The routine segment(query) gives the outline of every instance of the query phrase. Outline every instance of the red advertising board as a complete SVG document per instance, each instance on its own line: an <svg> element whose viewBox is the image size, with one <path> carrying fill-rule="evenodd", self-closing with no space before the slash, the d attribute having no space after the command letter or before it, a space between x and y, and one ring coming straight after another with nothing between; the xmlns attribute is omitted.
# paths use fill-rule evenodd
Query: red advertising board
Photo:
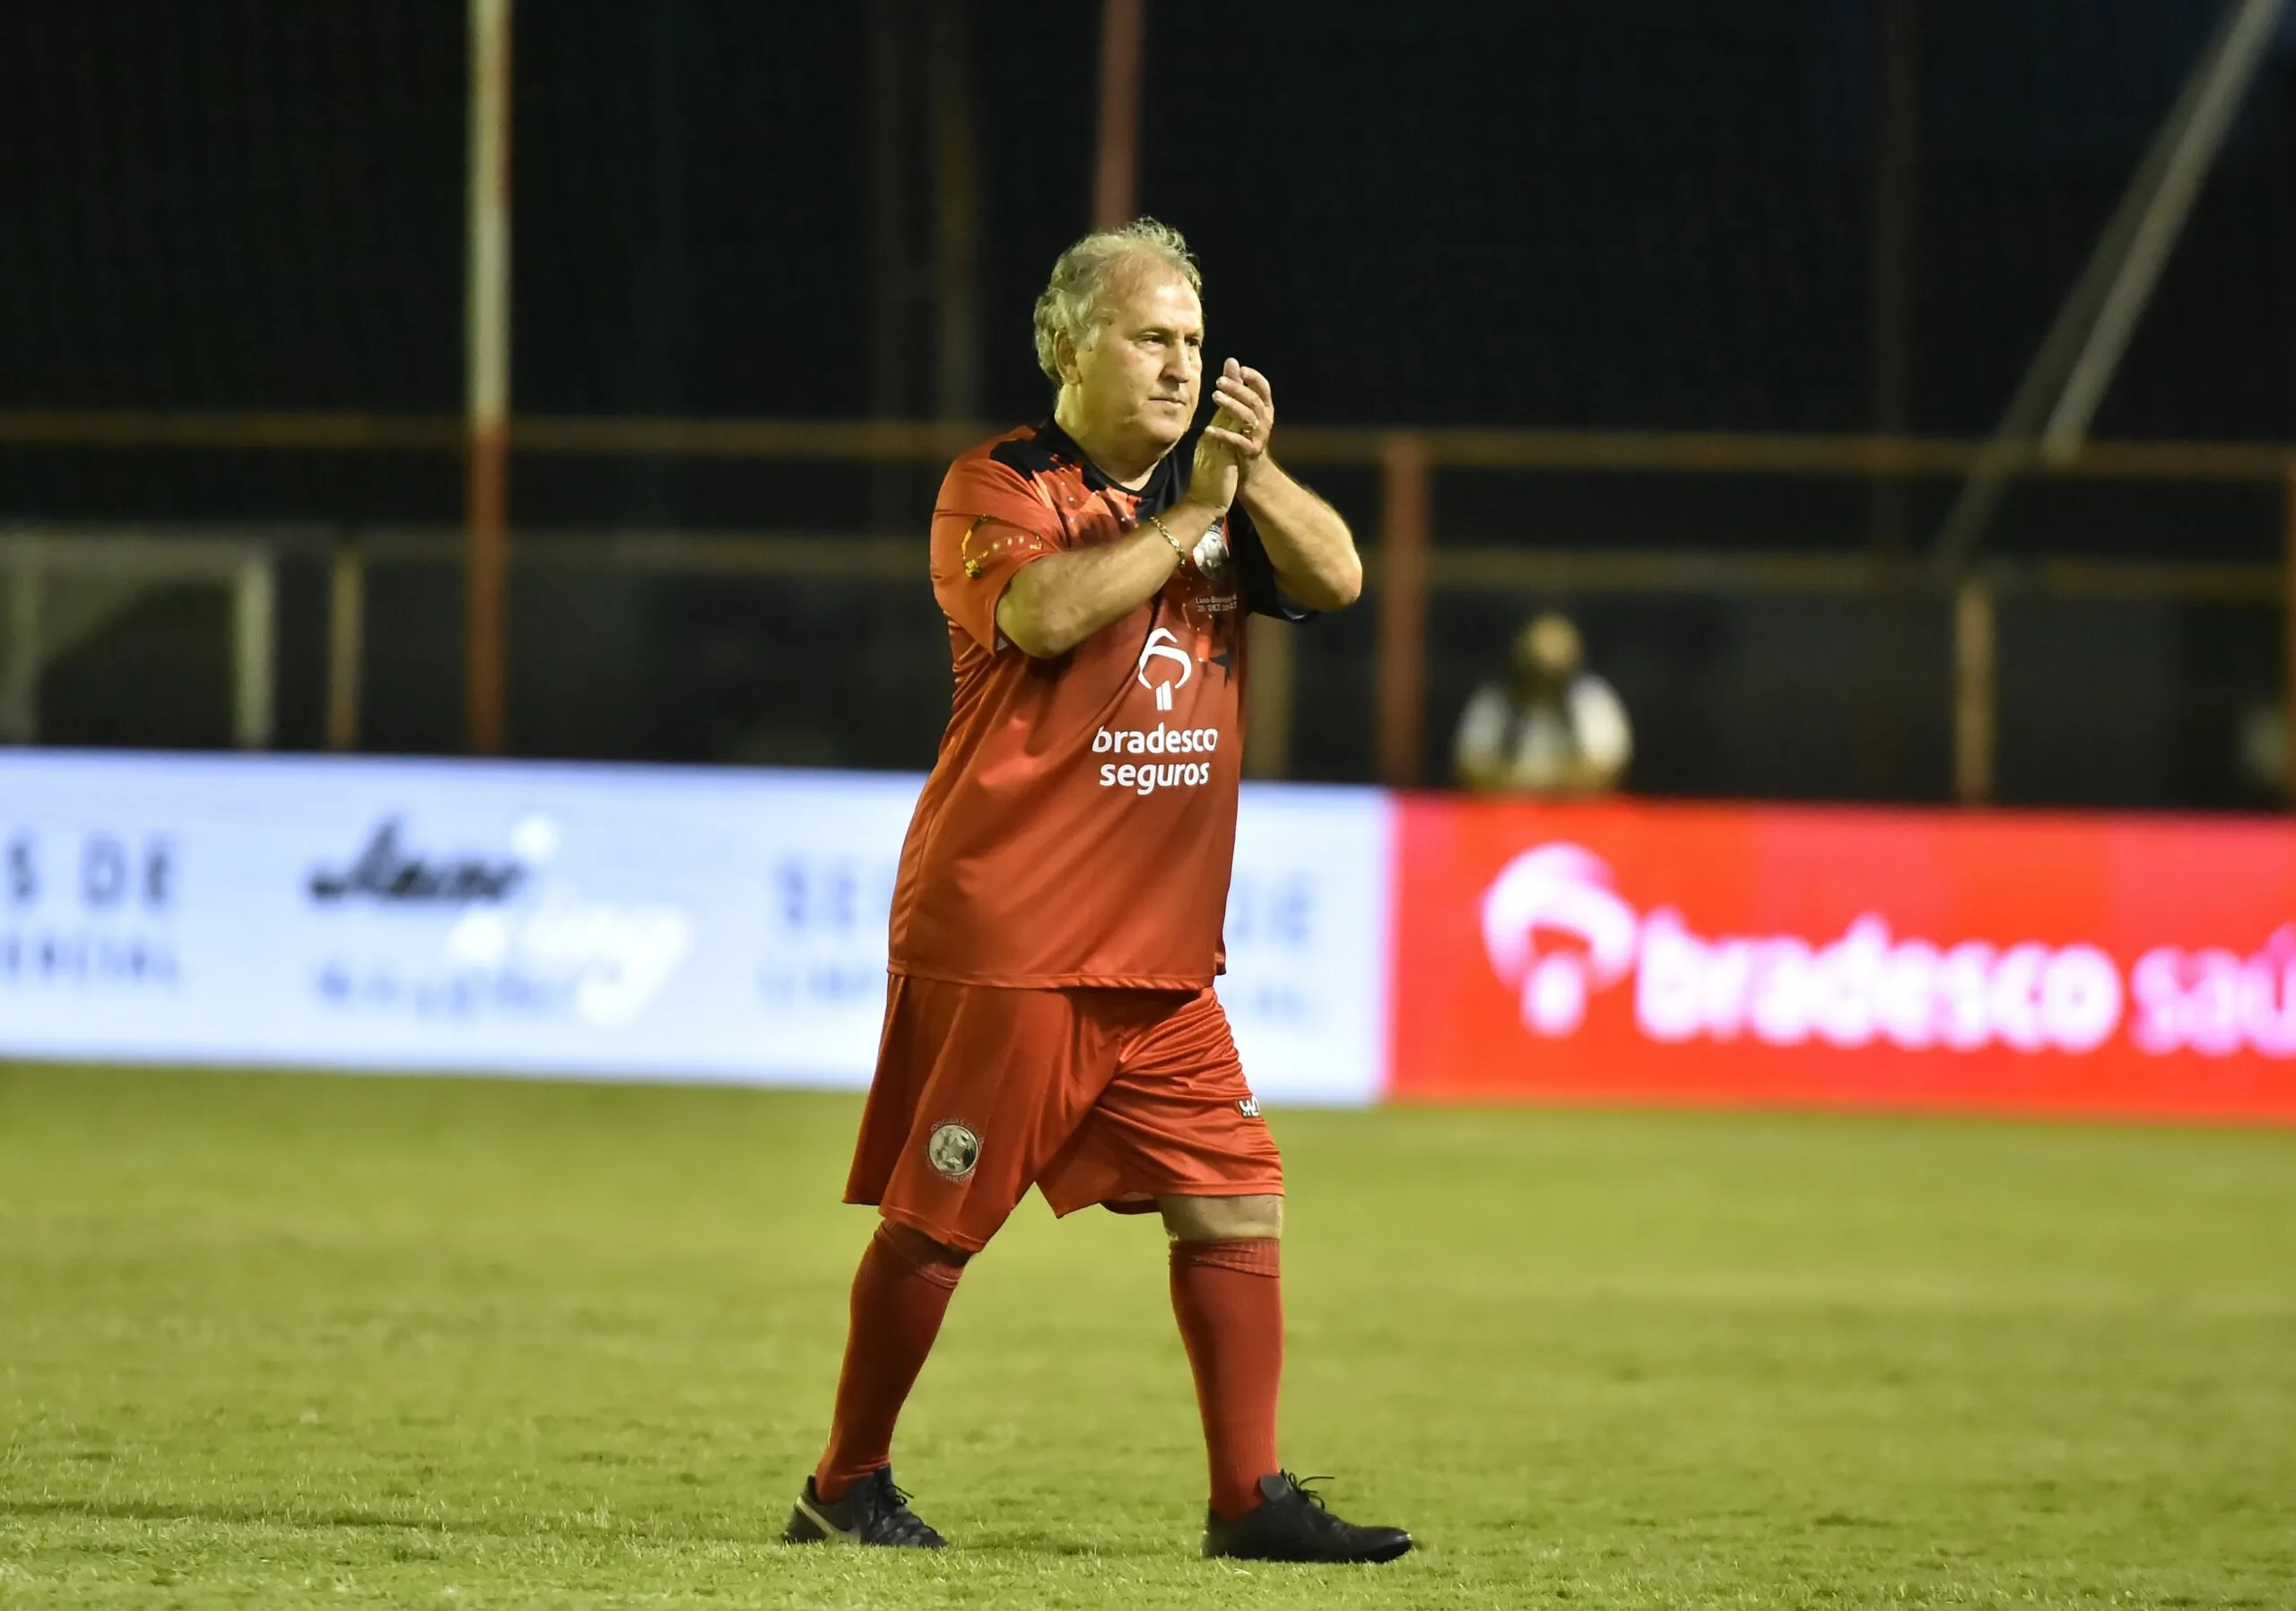
<svg viewBox="0 0 2296 1611"><path fill-rule="evenodd" d="M1390 1084L1400 1100L1615 1099L1844 1103L2296 1119L2296 826L2262 819L2232 821L1659 805L1486 803L1426 797L1398 801Z"/></svg>

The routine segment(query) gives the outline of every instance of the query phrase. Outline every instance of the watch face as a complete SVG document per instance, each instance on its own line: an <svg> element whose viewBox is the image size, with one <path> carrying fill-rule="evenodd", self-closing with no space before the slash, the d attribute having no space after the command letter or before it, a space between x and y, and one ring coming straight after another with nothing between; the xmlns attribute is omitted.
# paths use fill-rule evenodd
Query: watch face
<svg viewBox="0 0 2296 1611"><path fill-rule="evenodd" d="M1198 570L1208 579L1218 579L1227 569L1231 557L1223 527L1214 524L1199 541L1193 551L1192 558Z"/></svg>

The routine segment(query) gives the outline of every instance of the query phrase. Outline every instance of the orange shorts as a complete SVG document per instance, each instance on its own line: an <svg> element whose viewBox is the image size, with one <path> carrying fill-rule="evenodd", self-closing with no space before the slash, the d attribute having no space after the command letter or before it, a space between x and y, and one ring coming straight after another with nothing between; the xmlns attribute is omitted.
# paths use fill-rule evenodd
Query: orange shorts
<svg viewBox="0 0 2296 1611"><path fill-rule="evenodd" d="M1060 1215L1096 1203L1124 1212L1147 1211L1161 1195L1229 1197L1282 1193L1282 1163L1247 1084L1222 1007L1213 992L1014 988L973 986L891 975L880 1054L845 1196L949 1245L975 1251L985 1246L1033 1183Z"/></svg>

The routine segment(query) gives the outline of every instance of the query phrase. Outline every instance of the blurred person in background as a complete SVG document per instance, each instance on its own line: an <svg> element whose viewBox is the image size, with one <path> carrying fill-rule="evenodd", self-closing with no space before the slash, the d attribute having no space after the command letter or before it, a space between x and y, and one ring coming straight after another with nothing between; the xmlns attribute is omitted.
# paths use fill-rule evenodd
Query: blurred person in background
<svg viewBox="0 0 2296 1611"><path fill-rule="evenodd" d="M2284 704L2259 702L2250 705L2241 715L2238 735L2238 771L2248 804L2266 809L2284 804L2292 797L2288 710Z"/></svg>
<svg viewBox="0 0 2296 1611"><path fill-rule="evenodd" d="M945 621L955 682L951 718L905 842L892 906L884 1033L845 1196L883 1215L857 1272L828 1446L789 1518L787 1542L942 1546L893 1482L889 1455L895 1424L965 1267L1033 1184L1061 1215L1091 1206L1161 1215L1169 1236L1170 1297L1196 1380L1211 1479L1205 1554L1318 1563L1388 1561L1412 1546L1405 1532L1346 1524L1277 1465L1275 1427L1283 1343L1279 1266L1283 1174L1214 991L1237 821L1248 613L1297 618L1355 602L1362 570L1348 526L1268 455L1275 412L1267 378L1229 359L1217 377L1213 420L1195 425L1204 378L1201 277L1178 233L1147 219L1083 239L1059 258L1036 309L1037 357L1057 390L1053 416L968 450L951 467L933 511L928 568Z"/></svg>
<svg viewBox="0 0 2296 1611"><path fill-rule="evenodd" d="M1605 793L1617 787L1631 759L1631 731L1624 707L1609 683L1584 668L1581 636L1570 619L1549 611L1520 629L1513 642L1511 676L1479 686L1463 709L1454 744L1454 775L1460 787L1478 791L1587 795Z"/></svg>

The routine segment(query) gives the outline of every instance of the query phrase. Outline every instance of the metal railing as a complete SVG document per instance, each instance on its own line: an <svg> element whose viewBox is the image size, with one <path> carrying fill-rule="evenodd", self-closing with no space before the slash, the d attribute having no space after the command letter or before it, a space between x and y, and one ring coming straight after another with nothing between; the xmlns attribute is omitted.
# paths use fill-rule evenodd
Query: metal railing
<svg viewBox="0 0 2296 1611"><path fill-rule="evenodd" d="M1428 614L1434 589L1930 597L1951 603L1955 633L1953 699L1957 793L1971 802L1991 795L1996 599L2006 595L2251 602L2296 610L2296 443L2090 441L2069 458L1996 441L1898 436L1285 427L1281 453L1292 465L1375 468L1381 479L1380 518L1366 550L1378 613L1376 755L1383 781L1416 784L1424 747ZM1432 537L1431 477L1443 470L1830 478L1900 484L1996 473L2033 480L2276 486L2285 502L2285 547L2278 562L2244 564L2064 560L1943 567L1861 553L1674 553L1443 547ZM970 422L689 420L520 416L509 422L513 455L676 457L936 466L999 428ZM468 428L460 415L0 413L0 447L464 454ZM906 540L791 534L564 534L513 545L511 562L880 578L914 575L917 552ZM452 533L370 532L335 551L330 660L330 740L354 744L362 566L396 559L452 563L465 552ZM1254 711L1254 725L1289 729L1286 640L1271 634L1264 687L1286 695ZM2291 631L2287 682L2296 691L2296 631Z"/></svg>
<svg viewBox="0 0 2296 1611"><path fill-rule="evenodd" d="M4 584L6 609L0 616L0 740L30 743L39 738L37 685L44 666L92 634L151 587L182 582L210 584L227 589L230 598L232 736L239 748L269 748L274 735L276 675L274 633L276 543L260 536L221 537L150 529L98 530L0 527L0 584ZM51 596L57 583L77 584L77 594L60 599Z"/></svg>

